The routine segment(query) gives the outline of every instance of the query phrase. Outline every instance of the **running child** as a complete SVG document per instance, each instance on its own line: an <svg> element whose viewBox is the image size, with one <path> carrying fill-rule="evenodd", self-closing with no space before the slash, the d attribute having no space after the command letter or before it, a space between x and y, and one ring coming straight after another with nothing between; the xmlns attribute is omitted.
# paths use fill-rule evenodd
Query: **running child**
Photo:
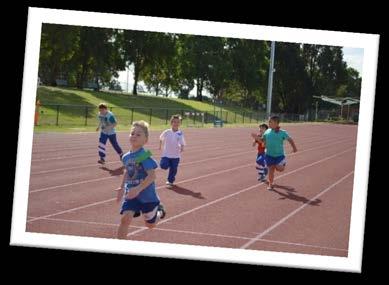
<svg viewBox="0 0 389 285"><path fill-rule="evenodd" d="M171 128L164 131L162 133L160 136L160 142L159 149L161 149L163 143L163 150L160 162L160 167L165 170L169 169L166 185L169 188L173 187L179 164L181 156L181 152L183 152L186 144L183 132L179 128L181 123L181 119L180 115L173 115L170 120Z"/></svg>
<svg viewBox="0 0 389 285"><path fill-rule="evenodd" d="M101 130L99 139L98 154L100 158L97 163L103 164L105 163L106 151L106 144L108 139L111 144L121 159L123 154L122 150L118 143L116 136L115 128L117 124L116 118L112 112L108 111L108 106L104 103L100 103L98 107L99 111L98 120L99 118L99 124L95 131Z"/></svg>
<svg viewBox="0 0 389 285"><path fill-rule="evenodd" d="M151 228L155 227L159 219L165 218L166 213L162 204L156 191L155 182L156 177L155 170L158 166L156 161L153 159L150 151L143 148L148 141L149 133L149 127L147 122L143 121L135 121L132 126L129 138L130 144L130 150L122 156L122 161L125 167L125 171L121 185L117 190L117 201L123 200L120 213L122 215L117 235L118 239L125 239L127 235L129 227L134 216L136 217L142 213L144 218L146 227Z"/></svg>
<svg viewBox="0 0 389 285"><path fill-rule="evenodd" d="M256 168L258 172L258 180L264 182L266 181L266 177L268 172L268 169L266 165L265 156L265 145L262 139L262 137L265 132L268 128L268 124L261 124L259 127L259 133L257 134L253 134L256 136L253 136L254 140L253 143L253 147L257 145Z"/></svg>
<svg viewBox="0 0 389 285"><path fill-rule="evenodd" d="M297 152L296 146L293 140L285 130L281 129L279 125L280 121L279 116L272 116L269 120L269 128L263 135L262 139L265 143L266 150L265 153L265 159L268 169L268 190L273 190L274 175L276 170L280 172L284 171L286 165L286 161L283 141L287 140L293 148L293 152Z"/></svg>

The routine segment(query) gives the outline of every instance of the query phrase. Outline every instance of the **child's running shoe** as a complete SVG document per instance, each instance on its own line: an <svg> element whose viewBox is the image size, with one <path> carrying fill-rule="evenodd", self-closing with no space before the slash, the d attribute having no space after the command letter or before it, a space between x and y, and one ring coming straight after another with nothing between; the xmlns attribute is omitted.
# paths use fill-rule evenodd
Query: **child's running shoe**
<svg viewBox="0 0 389 285"><path fill-rule="evenodd" d="M105 160L102 158L98 160L98 163L101 164L105 164Z"/></svg>
<svg viewBox="0 0 389 285"><path fill-rule="evenodd" d="M171 188L175 185L174 184L168 181L166 182L166 186L167 188Z"/></svg>
<svg viewBox="0 0 389 285"><path fill-rule="evenodd" d="M161 204L159 204L158 208L158 212L160 212L160 219L162 219L166 216L166 212L163 205Z"/></svg>
<svg viewBox="0 0 389 285"><path fill-rule="evenodd" d="M138 211L134 213L133 217L135 218L140 216L141 215L140 211Z"/></svg>

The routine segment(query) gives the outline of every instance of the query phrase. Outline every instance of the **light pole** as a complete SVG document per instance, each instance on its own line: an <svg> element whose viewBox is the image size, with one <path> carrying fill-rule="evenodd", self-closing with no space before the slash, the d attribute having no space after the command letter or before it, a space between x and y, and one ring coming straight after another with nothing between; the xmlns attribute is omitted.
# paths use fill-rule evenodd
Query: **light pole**
<svg viewBox="0 0 389 285"><path fill-rule="evenodd" d="M275 47L275 42L273 41L272 40L271 47L270 63L269 70L268 84L267 101L267 116L270 117L271 111L272 93L273 81L274 65Z"/></svg>

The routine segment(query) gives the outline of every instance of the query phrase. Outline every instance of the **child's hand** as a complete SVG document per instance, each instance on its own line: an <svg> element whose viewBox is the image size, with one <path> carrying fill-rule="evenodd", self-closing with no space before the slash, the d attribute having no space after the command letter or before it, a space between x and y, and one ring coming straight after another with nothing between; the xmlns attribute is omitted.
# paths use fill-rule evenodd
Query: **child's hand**
<svg viewBox="0 0 389 285"><path fill-rule="evenodd" d="M293 152L296 153L297 152L297 148L293 148Z"/></svg>
<svg viewBox="0 0 389 285"><path fill-rule="evenodd" d="M97 127L96 130L97 132L99 129L99 127Z"/></svg>
<svg viewBox="0 0 389 285"><path fill-rule="evenodd" d="M257 138L257 134L253 133L251 133L252 138L255 139Z"/></svg>
<svg viewBox="0 0 389 285"><path fill-rule="evenodd" d="M137 197L140 191L139 190L137 187L135 187L130 190L132 191L129 191L126 195L126 199L133 199Z"/></svg>

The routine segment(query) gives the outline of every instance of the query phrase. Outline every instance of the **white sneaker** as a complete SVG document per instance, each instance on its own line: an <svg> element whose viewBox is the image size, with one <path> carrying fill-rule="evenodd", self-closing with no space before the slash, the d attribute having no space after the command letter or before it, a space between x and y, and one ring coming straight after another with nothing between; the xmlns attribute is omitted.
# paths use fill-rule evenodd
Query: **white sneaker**
<svg viewBox="0 0 389 285"><path fill-rule="evenodd" d="M167 188L171 188L175 185L174 184L169 182L168 180L166 183Z"/></svg>

